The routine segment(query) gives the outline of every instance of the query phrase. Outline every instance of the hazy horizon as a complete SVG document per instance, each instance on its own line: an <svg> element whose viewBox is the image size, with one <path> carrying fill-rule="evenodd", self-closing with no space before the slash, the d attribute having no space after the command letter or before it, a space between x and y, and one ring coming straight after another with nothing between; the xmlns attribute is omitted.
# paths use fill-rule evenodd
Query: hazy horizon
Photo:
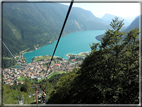
<svg viewBox="0 0 142 107"><path fill-rule="evenodd" d="M83 9L91 11L94 15L95 16L99 18L101 18L106 14L116 15L116 16L124 18L134 18L140 15L140 3L75 3L74 2L73 7L79 7ZM69 3L68 3L62 3L60 4L69 5Z"/></svg>

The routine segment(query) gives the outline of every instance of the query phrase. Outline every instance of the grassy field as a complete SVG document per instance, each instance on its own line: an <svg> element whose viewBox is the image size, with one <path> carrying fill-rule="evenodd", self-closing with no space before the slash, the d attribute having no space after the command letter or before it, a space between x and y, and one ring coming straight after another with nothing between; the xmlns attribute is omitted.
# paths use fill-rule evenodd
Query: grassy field
<svg viewBox="0 0 142 107"><path fill-rule="evenodd" d="M71 57L71 59L77 57L75 56L81 57L85 57L89 54L87 52L83 52L79 54L69 54L67 55Z"/></svg>
<svg viewBox="0 0 142 107"><path fill-rule="evenodd" d="M55 72L49 75L48 78L48 79L53 76L57 74L68 73L65 71L58 71L56 72Z"/></svg>
<svg viewBox="0 0 142 107"><path fill-rule="evenodd" d="M77 56L81 57L86 57L87 56L86 53L81 53L81 54Z"/></svg>
<svg viewBox="0 0 142 107"><path fill-rule="evenodd" d="M34 62L39 61L44 61L44 59L51 59L53 57L49 55L44 55L46 56L38 56L33 58L33 60ZM56 60L60 60L61 62L62 58L55 56L54 55L53 59L56 58L58 59ZM52 60L52 62L53 62L53 61Z"/></svg>
<svg viewBox="0 0 142 107"><path fill-rule="evenodd" d="M51 59L52 56L47 55L45 56L38 56L33 58L33 61L36 61L34 62L39 61L43 61L45 59Z"/></svg>
<svg viewBox="0 0 142 107"><path fill-rule="evenodd" d="M25 76L22 76L16 80L21 81L23 81L24 82L26 78Z"/></svg>

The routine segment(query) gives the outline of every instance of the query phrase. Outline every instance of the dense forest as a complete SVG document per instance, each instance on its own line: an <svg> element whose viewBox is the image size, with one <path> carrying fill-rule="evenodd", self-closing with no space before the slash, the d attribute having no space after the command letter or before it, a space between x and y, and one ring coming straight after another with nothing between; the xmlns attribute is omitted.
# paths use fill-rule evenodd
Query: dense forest
<svg viewBox="0 0 142 107"><path fill-rule="evenodd" d="M48 104L138 104L139 102L139 41L138 36L140 32L138 28L133 29L128 32L124 32L120 31L121 27L125 24L120 20L116 17L110 24L113 29L108 29L102 39L101 44L97 43L93 43L89 46L92 49L91 54L86 57L83 62L80 66L82 68L75 68L72 72L65 74L60 75L56 75L52 77L47 81L44 80L40 82L42 90L47 91L48 99ZM12 88L8 88L11 86L4 85L3 88L3 103L10 103L7 99L11 100L15 104L17 100L16 93L16 89L13 85ZM26 98L24 103L29 103L28 97L26 97L32 83L26 78L25 84L21 86L17 86L19 91L19 96L23 94ZM7 96L10 95L10 97Z"/></svg>
<svg viewBox="0 0 142 107"><path fill-rule="evenodd" d="M9 59L5 58L7 59L3 58L2 61L3 62L2 65L3 70L4 68L8 68L15 65L16 62L17 64L16 60L11 58Z"/></svg>

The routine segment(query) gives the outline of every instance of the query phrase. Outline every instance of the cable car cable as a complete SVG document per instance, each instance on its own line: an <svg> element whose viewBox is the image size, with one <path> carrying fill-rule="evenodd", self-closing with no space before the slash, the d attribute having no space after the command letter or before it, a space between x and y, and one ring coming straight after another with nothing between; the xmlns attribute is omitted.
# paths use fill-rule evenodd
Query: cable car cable
<svg viewBox="0 0 142 107"><path fill-rule="evenodd" d="M12 56L16 61L18 65L19 63L16 59L12 53L3 41L0 39L3 44ZM17 87L18 87L16 82L16 89L18 101L18 105L19 103L19 95L17 91Z"/></svg>
<svg viewBox="0 0 142 107"><path fill-rule="evenodd" d="M16 59L12 53L2 40L0 39L6 48L15 60L16 60L17 64L19 63Z"/></svg>
<svg viewBox="0 0 142 107"><path fill-rule="evenodd" d="M67 20L71 10L74 0L72 0L69 7L68 11L66 15L66 17L63 24L59 37L57 42L53 53L49 64L47 66L46 74L47 75L47 70L48 70L50 66L52 61L57 48L59 42L62 34ZM46 86L46 95L47 93L47 85ZM46 79L47 81L47 78L48 77L46 75ZM48 82L46 81L46 84Z"/></svg>
<svg viewBox="0 0 142 107"><path fill-rule="evenodd" d="M69 8L65 19L60 33L58 40L55 47L54 51L52 55L52 57L49 64L48 63L47 69L48 71L48 67L49 68L52 61L57 48L59 42L63 31L67 20L71 9L73 4L74 0L72 0Z"/></svg>

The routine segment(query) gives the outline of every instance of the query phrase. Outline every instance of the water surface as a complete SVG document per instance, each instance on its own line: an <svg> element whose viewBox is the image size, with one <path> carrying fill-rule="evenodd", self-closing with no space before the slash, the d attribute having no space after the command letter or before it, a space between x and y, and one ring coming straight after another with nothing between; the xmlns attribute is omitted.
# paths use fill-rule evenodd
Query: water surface
<svg viewBox="0 0 142 107"><path fill-rule="evenodd" d="M89 45L90 44L94 43L92 42L99 43L101 42L99 41L95 38L95 37L101 34L104 34L105 32L105 30L92 30L90 31L84 31L72 33L67 35L68 36L61 37L60 41L59 42L58 46L55 53L55 56L63 57L63 58L67 59L66 54L79 54L81 52L86 52L91 51L91 49ZM23 55L26 59L28 64L29 63L30 63L33 57L37 56L48 55L52 55L57 42L57 40L55 41L53 42L55 43L49 44L38 49L31 52L26 53Z"/></svg>

